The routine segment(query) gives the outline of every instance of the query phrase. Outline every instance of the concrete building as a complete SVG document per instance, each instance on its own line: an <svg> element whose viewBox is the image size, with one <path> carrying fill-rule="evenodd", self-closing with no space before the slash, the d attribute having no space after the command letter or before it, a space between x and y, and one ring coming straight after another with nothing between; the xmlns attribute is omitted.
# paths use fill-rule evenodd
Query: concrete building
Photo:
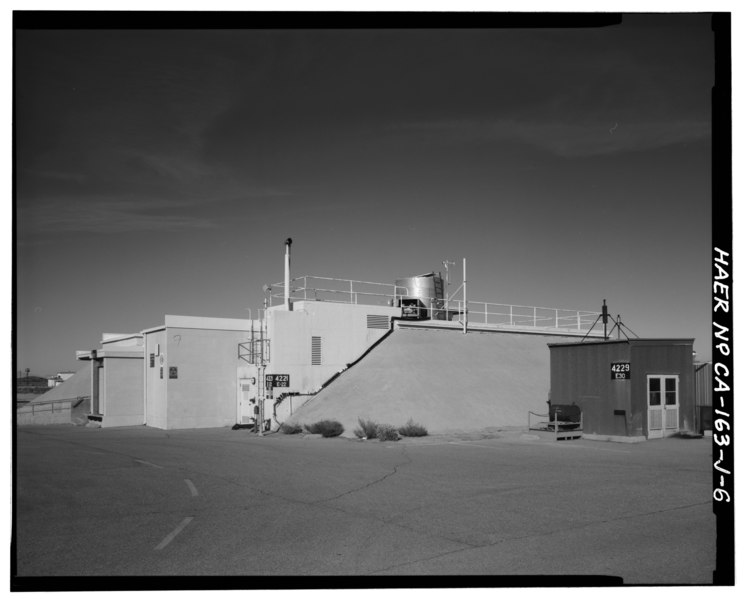
<svg viewBox="0 0 747 599"><path fill-rule="evenodd" d="M589 341L582 343L550 343L550 390L552 404L581 406L584 437L659 438L673 435L679 432L694 432L696 427L693 355L693 339L625 339Z"/></svg>
<svg viewBox="0 0 747 599"><path fill-rule="evenodd" d="M652 438L700 428L704 417L695 411L692 339L659 339L607 340L606 303L602 313L467 301L466 281L449 296L449 281L434 272L395 280L393 284L304 276L290 279L290 243L287 239L285 282L266 286L266 307L248 319L166 315L162 324L131 334L104 334L99 348L78 352L78 358L89 362L86 393L73 396L63 388L80 375L60 385L56 400L85 398L90 408L88 419L104 427L143 425L164 429L262 425L262 430L276 429L282 422L338 415L350 429L360 415L375 418L417 416L435 428L520 426L532 411L541 411L549 396L552 405L575 404L582 409L585 436ZM341 413L348 406L356 412Z"/></svg>
<svg viewBox="0 0 747 599"><path fill-rule="evenodd" d="M74 372L70 371L66 371L62 372L58 372L55 376L48 377L48 387L54 387L59 385L74 375Z"/></svg>
<svg viewBox="0 0 747 599"><path fill-rule="evenodd" d="M139 334L103 334L100 349L76 352L77 359L90 362L90 381L91 419L106 427L119 426L140 425L144 423L142 403L143 393L142 368L143 358L143 336Z"/></svg>
<svg viewBox="0 0 747 599"><path fill-rule="evenodd" d="M344 371L390 331L392 319L401 315L402 309L386 306L334 303L301 300L292 303L290 311L284 306L270 307L266 313L269 354L264 374L280 374L288 376L287 387L277 387L270 401L266 401L264 406L265 420L272 413L276 422L282 422L310 396L318 392L331 379ZM249 377L243 376L241 385L251 384L252 378L263 382L261 365L255 364L248 369ZM285 401L277 396L282 393L298 395L293 406L293 399ZM241 415L243 423L248 415L245 410Z"/></svg>
<svg viewBox="0 0 747 599"><path fill-rule="evenodd" d="M252 330L252 322L248 319L236 319L165 315L165 324L142 331L144 342L144 364L139 376L144 385L140 407L142 415L141 422L150 426L163 429L195 428L231 426L237 422L237 375L240 364L238 353L239 344L247 340Z"/></svg>

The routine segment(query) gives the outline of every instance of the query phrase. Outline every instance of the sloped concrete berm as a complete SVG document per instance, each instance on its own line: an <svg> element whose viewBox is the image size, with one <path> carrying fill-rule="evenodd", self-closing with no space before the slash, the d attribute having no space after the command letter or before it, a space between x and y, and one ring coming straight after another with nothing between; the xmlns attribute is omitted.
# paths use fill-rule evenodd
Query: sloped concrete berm
<svg viewBox="0 0 747 599"><path fill-rule="evenodd" d="M494 332L463 332L454 330L414 330L400 329L395 331L368 355L300 408L288 419L289 423L310 423L329 418L340 421L345 428L344 436L353 436L359 417L397 426L405 424L410 418L426 427L430 433L526 427L528 411L546 413L550 379L550 353L547 343L573 339L559 336Z"/></svg>

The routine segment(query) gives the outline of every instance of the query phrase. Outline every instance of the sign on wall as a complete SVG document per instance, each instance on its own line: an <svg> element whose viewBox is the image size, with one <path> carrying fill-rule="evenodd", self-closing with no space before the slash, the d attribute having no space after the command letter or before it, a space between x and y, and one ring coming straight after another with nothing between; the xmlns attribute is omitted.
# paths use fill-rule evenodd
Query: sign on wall
<svg viewBox="0 0 747 599"><path fill-rule="evenodd" d="M265 383L267 388L284 387L289 387L289 374L265 374Z"/></svg>
<svg viewBox="0 0 747 599"><path fill-rule="evenodd" d="M177 367L169 367L169 378L172 379L177 379L178 377L178 371Z"/></svg>
<svg viewBox="0 0 747 599"><path fill-rule="evenodd" d="M611 380L625 380L631 378L630 373L630 362L611 362Z"/></svg>

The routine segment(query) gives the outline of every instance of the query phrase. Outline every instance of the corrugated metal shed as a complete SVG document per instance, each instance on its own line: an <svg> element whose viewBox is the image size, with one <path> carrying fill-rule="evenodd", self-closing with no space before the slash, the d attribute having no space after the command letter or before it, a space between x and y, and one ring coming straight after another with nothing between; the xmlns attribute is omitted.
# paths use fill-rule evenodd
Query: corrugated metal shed
<svg viewBox="0 0 747 599"><path fill-rule="evenodd" d="M614 436L657 436L678 431L697 431L698 410L695 406L694 373L692 358L693 339L634 339L568 343L551 343L551 401L555 404L577 404L583 411L584 433ZM649 378L664 389L664 380L676 385L675 398L670 409L658 401L649 408ZM659 391L652 391L651 397L655 400ZM659 421L666 415L666 423L663 427Z"/></svg>
<svg viewBox="0 0 747 599"><path fill-rule="evenodd" d="M696 420L697 429L701 432L705 430L712 430L712 412L713 406L712 402L713 374L712 363L698 363L694 365L695 390Z"/></svg>

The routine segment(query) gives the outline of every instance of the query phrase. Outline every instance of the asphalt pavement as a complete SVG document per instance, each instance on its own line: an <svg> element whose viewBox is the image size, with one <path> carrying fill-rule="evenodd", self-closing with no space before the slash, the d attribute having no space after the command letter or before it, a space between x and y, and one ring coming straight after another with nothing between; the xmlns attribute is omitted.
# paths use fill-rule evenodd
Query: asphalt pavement
<svg viewBox="0 0 747 599"><path fill-rule="evenodd" d="M259 437L247 430L215 429L165 431L143 427L101 429L67 426L17 428L14 536L18 578L44 576L348 576L589 575L622 577L624 584L710 584L715 566L715 521L712 513L710 439L668 439L629 444L580 440L559 442L515 432L434 436L390 442L275 434Z"/></svg>

